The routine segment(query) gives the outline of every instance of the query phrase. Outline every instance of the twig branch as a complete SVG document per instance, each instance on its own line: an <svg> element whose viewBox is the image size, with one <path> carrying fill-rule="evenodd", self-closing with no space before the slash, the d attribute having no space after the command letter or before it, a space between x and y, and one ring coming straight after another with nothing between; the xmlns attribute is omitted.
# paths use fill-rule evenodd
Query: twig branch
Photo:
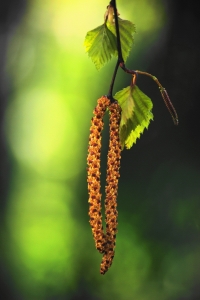
<svg viewBox="0 0 200 300"><path fill-rule="evenodd" d="M118 60L116 65L115 68L112 78L109 89L107 96L110 100L112 102L116 101L113 97L112 93L113 93L114 82L115 82L116 77L120 62L119 64L119 60Z"/></svg>
<svg viewBox="0 0 200 300"><path fill-rule="evenodd" d="M110 6L112 6L114 11L115 26L116 30L117 44L118 55L118 59L120 63L124 63L124 60L123 59L121 46L120 35L119 29L118 14L116 4L116 0L111 0L110 2Z"/></svg>
<svg viewBox="0 0 200 300"><path fill-rule="evenodd" d="M113 102L116 100L113 97L113 90L114 84L116 77L118 69L121 63L124 64L124 60L123 59L121 46L120 35L119 29L118 16L116 4L116 0L111 0L110 2L110 6L113 7L114 13L115 27L116 31L117 45L118 54L118 58L114 71L111 82L108 93L108 97L112 103Z"/></svg>
<svg viewBox="0 0 200 300"><path fill-rule="evenodd" d="M116 0L111 0L110 2L110 6L113 7L114 13L115 27L116 31L117 47L118 55L118 59L112 78L108 94L108 98L112 101L111 102L115 101L115 100L112 95L113 91L114 84L119 66L123 69L126 73L134 75L135 80L136 82L137 76L137 72L134 70L130 70L126 68L123 57L122 52L121 44L119 27L118 16L117 8L116 4Z"/></svg>

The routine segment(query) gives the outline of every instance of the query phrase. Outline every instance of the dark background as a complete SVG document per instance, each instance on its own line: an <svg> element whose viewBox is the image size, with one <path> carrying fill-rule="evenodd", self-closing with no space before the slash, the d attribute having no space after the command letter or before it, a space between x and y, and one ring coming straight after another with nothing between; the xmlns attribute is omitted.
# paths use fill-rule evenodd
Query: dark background
<svg viewBox="0 0 200 300"><path fill-rule="evenodd" d="M1 229L0 256L0 284L1 294L4 299L20 299L20 296L15 293L13 282L11 281L5 261L4 237L2 233L5 226L4 213L5 213L7 196L8 194L10 175L12 171L12 165L8 157L8 152L6 144L4 129L4 120L8 99L12 84L9 81L6 72L6 64L7 48L10 40L25 10L26 4L26 0L9 0L7 1L1 1L0 4L0 125L1 129L0 134L0 225Z"/></svg>

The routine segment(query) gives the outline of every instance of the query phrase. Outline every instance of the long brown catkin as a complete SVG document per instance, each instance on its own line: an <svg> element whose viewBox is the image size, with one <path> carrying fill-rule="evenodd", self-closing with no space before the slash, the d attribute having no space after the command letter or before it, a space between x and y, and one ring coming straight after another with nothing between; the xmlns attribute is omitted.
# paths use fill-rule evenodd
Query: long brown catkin
<svg viewBox="0 0 200 300"><path fill-rule="evenodd" d="M101 207L101 196L100 187L101 189L100 180L100 158L101 146L102 132L104 124L103 119L105 112L111 101L106 97L104 96L98 99L97 104L93 112L94 115L91 121L88 152L87 161L88 166L87 177L88 187L89 201L88 199L89 205L89 211L90 223L95 244L96 249L101 253L105 252L104 251L105 239L105 235L103 229Z"/></svg>
<svg viewBox="0 0 200 300"><path fill-rule="evenodd" d="M118 103L115 102L109 105L110 119L109 123L110 131L109 148L108 152L107 161L107 168L106 189L105 187L106 195L105 205L106 225L106 236L105 240L106 244L105 245L104 252L100 268L100 273L105 274L112 264L115 252L114 251L116 239L117 227L117 218L118 214L117 209L117 197L118 185L119 173L121 154L121 147L119 137L119 128L121 113L121 109Z"/></svg>

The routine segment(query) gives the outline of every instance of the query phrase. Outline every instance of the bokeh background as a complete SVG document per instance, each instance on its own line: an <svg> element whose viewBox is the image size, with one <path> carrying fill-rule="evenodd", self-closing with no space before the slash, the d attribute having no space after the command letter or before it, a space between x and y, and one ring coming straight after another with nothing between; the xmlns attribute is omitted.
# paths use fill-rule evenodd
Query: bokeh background
<svg viewBox="0 0 200 300"><path fill-rule="evenodd" d="M115 59L98 72L84 51L83 42L86 32L102 24L105 10L108 3L103 0L74 1L62 0L2 0L0 4L0 116L1 120L0 171L0 278L2 299L15 300L63 300L67 299L110 300L196 300L200 299L200 157L199 127L200 91L199 77L200 55L198 1L151 0L129 1L118 0L118 9L122 18L130 20L136 25L135 43L126 67L147 71L156 76L167 90L179 115L180 126L174 126L155 83L148 78L138 77L138 85L153 101L154 120L131 150L123 150L122 157L118 201L119 220L116 253L111 269L103 277L99 272L101 257L95 249L88 218L88 202L86 176L86 161L89 130L92 112L98 98L107 93L115 63ZM131 77L120 70L116 81L115 92L129 85ZM105 173L108 132L105 128L102 155L102 172ZM105 179L103 174L102 185Z"/></svg>

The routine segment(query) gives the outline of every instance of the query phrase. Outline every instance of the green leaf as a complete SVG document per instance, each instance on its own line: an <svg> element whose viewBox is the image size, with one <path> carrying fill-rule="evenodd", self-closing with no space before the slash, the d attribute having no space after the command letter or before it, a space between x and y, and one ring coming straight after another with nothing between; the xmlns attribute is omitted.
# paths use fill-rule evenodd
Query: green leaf
<svg viewBox="0 0 200 300"><path fill-rule="evenodd" d="M122 127L122 126L127 124L128 119L131 119L133 115L134 107L134 102L130 88L130 86L126 88L125 88L122 90L116 93L117 94L113 97L116 99L117 99L120 105L122 110L120 126Z"/></svg>
<svg viewBox="0 0 200 300"><path fill-rule="evenodd" d="M86 51L91 58L93 62L98 70L106 64L112 57L114 54L116 57L117 53L116 38L112 32L107 28L106 24L104 24L88 32L85 38L84 44Z"/></svg>
<svg viewBox="0 0 200 300"><path fill-rule="evenodd" d="M151 99L146 95L135 85L134 87L129 86L122 90L117 93L114 97L119 103L122 109L122 112L120 126L120 139L122 148L127 147L125 148L130 149L143 132L145 128L148 128L150 122L153 118L153 115L151 111L153 106Z"/></svg>
<svg viewBox="0 0 200 300"><path fill-rule="evenodd" d="M122 55L125 63L128 57L134 41L134 33L136 32L135 25L131 22L127 20L124 20L118 17L119 28L120 34L120 39L121 43ZM107 24L109 30L116 36L116 33L115 24L113 21L112 23L108 21ZM115 53L116 56L119 54Z"/></svg>

